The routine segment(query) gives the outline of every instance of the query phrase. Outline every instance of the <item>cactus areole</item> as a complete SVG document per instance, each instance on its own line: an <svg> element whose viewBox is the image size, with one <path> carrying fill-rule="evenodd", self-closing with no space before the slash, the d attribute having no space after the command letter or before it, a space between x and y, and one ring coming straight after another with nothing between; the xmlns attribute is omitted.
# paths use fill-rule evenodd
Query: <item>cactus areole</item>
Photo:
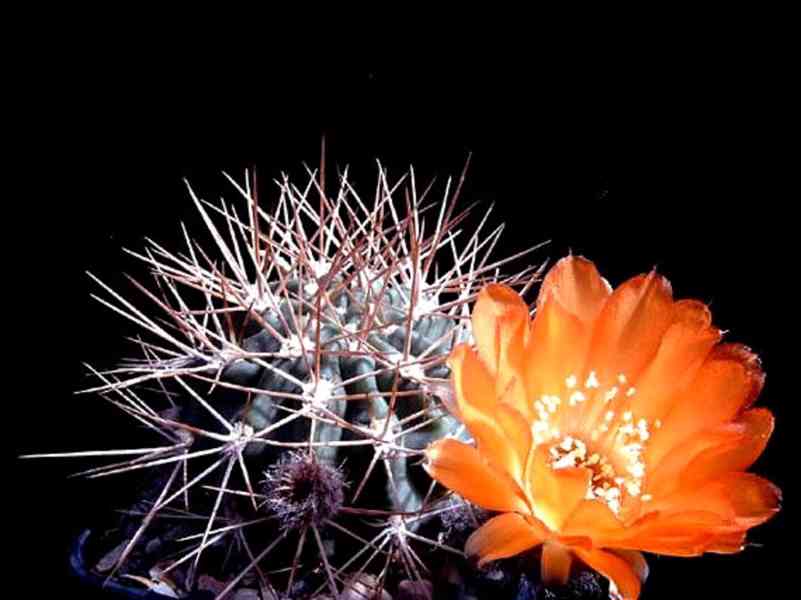
<svg viewBox="0 0 801 600"><path fill-rule="evenodd" d="M502 227L488 230L489 213L470 217L459 201L464 176L419 189L412 170L393 180L379 163L373 201L353 189L347 168L329 187L315 170L299 185L284 177L257 202L255 180L247 171L241 181L230 177L231 198L209 203L186 186L206 229L197 234L182 227L179 248L154 243L128 252L143 261L153 281L144 283L141 271L125 291L114 290L97 278L100 302L140 328L135 358L90 372L97 382L86 390L111 402L141 429L142 448L39 454L43 457L94 457L102 461L82 473L91 478L117 476L131 484L131 505L115 526L81 541L82 568L99 580L174 597L271 598L429 597L442 581L461 580L462 597L471 597L462 549L464 538L487 516L435 485L422 468L423 448L444 436L470 440L462 424L448 409L451 393L448 357L454 345L471 340L469 309L479 290L489 282L501 282L526 292L540 274L534 265L507 277L500 274L504 265L532 249L499 259L493 257Z"/></svg>

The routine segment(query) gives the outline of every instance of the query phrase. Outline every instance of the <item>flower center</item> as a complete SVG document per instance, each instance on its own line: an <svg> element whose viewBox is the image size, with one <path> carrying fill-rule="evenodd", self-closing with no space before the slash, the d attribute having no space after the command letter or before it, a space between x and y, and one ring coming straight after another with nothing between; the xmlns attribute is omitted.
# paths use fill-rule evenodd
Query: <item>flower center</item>
<svg viewBox="0 0 801 600"><path fill-rule="evenodd" d="M624 492L635 492L639 494L639 482L619 475L607 457L597 452L589 453L585 443L568 435L561 439L559 443L551 446L549 450L551 458L551 467L555 470L574 467L581 467L589 469L592 473L591 481L584 498L591 500L599 500L605 502L615 514L620 514L621 502Z"/></svg>
<svg viewBox="0 0 801 600"><path fill-rule="evenodd" d="M603 501L617 516L628 499L638 498L646 502L652 498L644 492L646 472L644 453L653 428L659 429L661 423L657 420L653 424L642 418L637 418L631 409L631 403L637 389L630 385L625 375L620 373L611 385L603 385L595 371L591 371L582 383L574 373L565 378L562 393L557 395L544 395L533 403L537 418L531 426L535 444L548 444L551 468L558 469L578 467L590 469L592 476L585 498Z"/></svg>

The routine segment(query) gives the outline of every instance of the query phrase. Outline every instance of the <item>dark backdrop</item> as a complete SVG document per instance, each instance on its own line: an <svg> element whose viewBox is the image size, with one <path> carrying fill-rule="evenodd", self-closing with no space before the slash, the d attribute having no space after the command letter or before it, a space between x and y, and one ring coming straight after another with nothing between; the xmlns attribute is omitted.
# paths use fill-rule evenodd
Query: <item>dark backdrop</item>
<svg viewBox="0 0 801 600"><path fill-rule="evenodd" d="M301 162L318 163L321 137L326 137L329 167L349 165L362 190L372 190L376 157L397 174L414 163L420 180L457 173L473 152L464 199L497 206L495 221L508 223L503 239L511 251L542 240L553 240L534 257L556 259L570 250L591 257L613 284L655 266L672 280L676 295L710 302L718 325L761 354L769 378L761 399L778 417L775 437L754 469L784 488L787 509L776 519L752 532L754 546L737 556L685 560L651 558L652 575L643 598L773 597L793 580L778 568L788 543L796 451L792 443L797 372L793 365L796 292L794 189L778 186L775 178L790 166L768 137L777 127L747 83L764 84L757 71L741 73L735 61L713 71L663 69L665 78L635 71L625 86L611 79L610 65L590 54L564 62L445 55L389 65L364 56L339 62L320 48L315 57L288 64L287 55L255 51L224 61L192 51L167 54L76 47L53 53L36 71L23 73L11 126L19 135L13 147L22 186L6 204L6 297L12 334L7 340L6 378L13 381L4 403L14 453L104 447L116 441L115 415L96 398L71 395L85 383L81 361L108 366L126 352L121 337L132 329L91 299L86 269L126 290L121 271L143 275L143 269L119 251L121 247L142 248L144 236L177 245L180 220L197 223L181 179L186 177L208 198L227 189L220 171L236 174L255 164L267 192L270 178L283 171L302 176ZM126 504L125 479L92 483L64 479L74 465L59 461L15 463L3 494L10 503L3 532L15 565L5 575L24 582L37 599L77 593L66 571L66 551L74 535L97 514Z"/></svg>

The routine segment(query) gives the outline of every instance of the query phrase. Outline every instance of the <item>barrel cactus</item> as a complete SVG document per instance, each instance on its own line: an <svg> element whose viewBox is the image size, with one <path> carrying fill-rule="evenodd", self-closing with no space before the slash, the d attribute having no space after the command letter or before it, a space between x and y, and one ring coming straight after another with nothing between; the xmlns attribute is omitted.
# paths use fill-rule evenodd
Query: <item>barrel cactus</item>
<svg viewBox="0 0 801 600"><path fill-rule="evenodd" d="M465 231L467 211L456 209L465 174L444 186L444 195L434 199L433 184L419 194L413 169L392 183L380 163L374 201L364 201L351 185L347 169L339 174L335 192L326 189L324 170L310 171L302 187L283 177L277 184L277 200L259 203L254 179L247 172L242 182L228 177L238 198L234 203L209 203L188 191L207 229L208 239L200 242L182 227L183 251L173 251L149 239L145 250L128 252L145 262L154 280L150 286L130 278L149 306L141 305L95 278L102 291L96 299L143 329L135 343L142 355L107 371L91 370L98 383L86 390L107 399L163 443L142 448L36 455L52 457L96 456L124 458L81 473L92 478L124 473L148 475L113 545L104 549L95 569L110 581L127 578L177 598L203 588L220 598L255 589L264 598L428 597L437 560L421 560L421 554L460 557L461 545L449 532L476 526L482 516L456 497L445 497L420 467L423 447L442 436L466 437L463 426L446 408L450 398L448 355L454 344L470 338L469 306L483 284L499 281L525 290L536 281L540 270L532 266L507 277L500 274L501 266L531 249L497 261L491 258L503 227L484 233L489 214Z"/></svg>

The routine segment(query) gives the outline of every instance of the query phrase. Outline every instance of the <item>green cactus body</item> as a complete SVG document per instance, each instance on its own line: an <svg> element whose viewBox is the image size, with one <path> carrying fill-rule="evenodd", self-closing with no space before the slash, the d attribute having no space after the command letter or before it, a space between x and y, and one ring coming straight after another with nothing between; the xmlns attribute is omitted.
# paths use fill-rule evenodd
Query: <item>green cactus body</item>
<svg viewBox="0 0 801 600"><path fill-rule="evenodd" d="M336 290L341 284L341 276L335 285L328 284L326 289L333 289L331 303L337 308L316 319L314 296L306 293L303 303L280 303L276 310L287 316L291 310L305 323L303 334L308 346L297 345L294 358L272 357L270 369L254 364L233 367L224 375L235 383L246 384L258 377L257 387L270 392L300 394L304 389L281 377L281 373L293 373L320 404L322 418L328 412L360 428L368 429L392 416L387 433L391 436L401 432L398 422L404 419L408 432L397 441L403 447L419 450L435 439L458 434L459 422L446 411L437 397L423 389L427 379L447 379L450 370L441 361L452 349L457 328L453 319L441 316L424 316L412 321L411 336L407 335L410 289L402 285L389 291L373 287L375 301L369 301L353 279L350 291ZM298 419L281 431L286 441L312 440L316 444L341 441L345 430L336 422L318 422L311 438L311 419ZM259 393L243 410L243 419L257 431L274 423L283 402L298 405L295 399ZM407 455L396 453L393 468L401 487L399 498L388 497L385 506L406 512L420 510L426 490L410 485L406 470ZM337 465L348 459L347 447L322 445L313 447L317 457L328 464ZM262 329L244 341L245 348L279 349L282 341ZM273 323L277 332L288 337L294 336L269 309L261 317ZM301 289L300 281L294 280L287 283L288 290ZM254 455L266 449L256 443L249 454ZM314 377L319 347L319 378ZM397 396L390 406L393 390Z"/></svg>

